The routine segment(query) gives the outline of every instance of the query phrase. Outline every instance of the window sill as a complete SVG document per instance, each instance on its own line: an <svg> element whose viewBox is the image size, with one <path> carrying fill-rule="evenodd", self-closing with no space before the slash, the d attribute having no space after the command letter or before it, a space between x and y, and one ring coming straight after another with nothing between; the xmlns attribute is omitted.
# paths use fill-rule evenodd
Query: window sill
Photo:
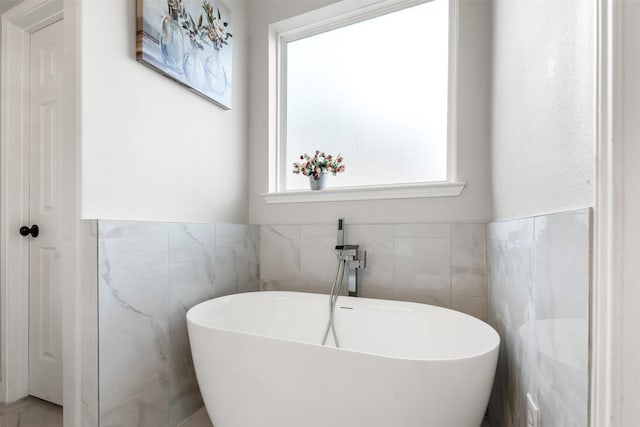
<svg viewBox="0 0 640 427"><path fill-rule="evenodd" d="M371 200L398 199L441 197L454 197L460 195L466 184L465 182L432 182L428 183L391 185L377 186L368 186L333 188L318 191L302 190L268 193L262 194L266 203L271 204L346 201Z"/></svg>

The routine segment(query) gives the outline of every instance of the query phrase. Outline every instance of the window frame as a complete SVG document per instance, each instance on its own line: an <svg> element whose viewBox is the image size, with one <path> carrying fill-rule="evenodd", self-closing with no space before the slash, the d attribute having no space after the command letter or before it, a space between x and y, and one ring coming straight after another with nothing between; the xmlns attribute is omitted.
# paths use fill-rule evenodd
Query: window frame
<svg viewBox="0 0 640 427"><path fill-rule="evenodd" d="M356 5L349 1L339 2L320 9L269 25L269 168L268 193L262 194L267 203L282 203L411 198L459 196L467 183L458 181L457 172L457 90L459 0L449 0L448 94L447 153L447 180L439 181L331 188L320 191L302 190L285 190L285 183L288 170L286 155L286 101L287 43L319 34L428 2L433 0L371 0L366 6Z"/></svg>

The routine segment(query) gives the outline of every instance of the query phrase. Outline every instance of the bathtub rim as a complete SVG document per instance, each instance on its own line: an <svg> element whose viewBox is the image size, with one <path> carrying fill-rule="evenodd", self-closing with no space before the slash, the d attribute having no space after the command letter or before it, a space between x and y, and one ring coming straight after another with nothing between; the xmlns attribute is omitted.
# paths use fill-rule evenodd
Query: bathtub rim
<svg viewBox="0 0 640 427"><path fill-rule="evenodd" d="M455 310L430 304L406 301L381 299L360 297L349 297L364 300L384 302L393 302L411 305L426 306L446 311L454 312L456 315L460 315L482 323L491 331L492 338L495 339L495 345L491 346L488 350L474 353L460 357L440 358L426 358L402 357L340 347L337 347L273 336L242 331L234 329L215 327L194 320L192 312L198 307L211 301L237 297L244 294L252 294L256 292L246 292L242 293L234 294L214 298L198 303L187 311L186 315L187 325L192 324L196 326L211 330L262 338L313 346L336 351L343 351L388 359L417 362L452 362L470 360L490 355L492 353L499 350L501 341L501 337L493 327L484 321L468 314ZM301 294L322 296L328 298L328 294L311 293L292 291L257 291L263 294Z"/></svg>

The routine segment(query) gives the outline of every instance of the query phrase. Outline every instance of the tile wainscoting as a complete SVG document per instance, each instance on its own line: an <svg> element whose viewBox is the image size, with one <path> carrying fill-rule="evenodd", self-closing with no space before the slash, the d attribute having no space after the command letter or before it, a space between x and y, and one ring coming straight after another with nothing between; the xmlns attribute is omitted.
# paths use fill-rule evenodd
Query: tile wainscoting
<svg viewBox="0 0 640 427"><path fill-rule="evenodd" d="M359 294L363 297L402 300L432 304L455 309L487 320L486 251L486 224L346 224L345 243L359 244L360 248L367 251L367 266L359 272ZM333 225L264 225L260 227L260 261L262 290L280 290L329 293L336 273L337 263L335 251L337 227Z"/></svg>
<svg viewBox="0 0 640 427"><path fill-rule="evenodd" d="M192 365L185 319L186 311L200 301L237 292L278 289L329 292L336 266L334 251L336 233L335 226L257 226L218 224L191 224L101 220L85 221L86 231L83 243L83 426L90 427L121 425L144 427L177 426L203 406ZM361 275L361 292L363 296L426 302L457 309L487 319L486 258L486 226L482 224L415 224L411 225L349 225L346 231L347 240L368 251L369 263Z"/></svg>
<svg viewBox="0 0 640 427"><path fill-rule="evenodd" d="M86 220L83 275L83 426L92 427L116 425L176 427L203 406L191 362L185 318L185 311L202 300L238 292L261 290L289 290L328 293L335 274L336 225L263 225L193 224ZM588 372L588 320L590 253L590 209L491 224L352 224L346 227L346 243L355 243L368 252L368 266L360 272L361 296L422 302L453 308L489 321L502 336L501 354L489 412L492 427L513 427L523 425L526 393L531 393L540 406L544 426L586 425Z"/></svg>
<svg viewBox="0 0 640 427"><path fill-rule="evenodd" d="M588 422L588 362L590 281L591 257L591 209L583 209L573 211L488 224L488 239L489 323L499 332L501 339L500 357L489 410L489 416L492 427L519 427L526 424L526 394L530 393L539 404L542 426L586 426Z"/></svg>
<svg viewBox="0 0 640 427"><path fill-rule="evenodd" d="M99 427L98 357L98 243L97 221L93 220L82 221L81 227L80 242L82 257L81 278L82 311L81 332L82 340L81 349L82 371L81 377L82 427Z"/></svg>
<svg viewBox="0 0 640 427"><path fill-rule="evenodd" d="M185 316L187 310L197 303L214 297L259 289L259 227L246 225L162 223L151 222L107 221L99 220L93 234L97 274L96 284L87 278L84 293L86 311L84 315L83 358L88 374L83 381L83 394L87 399L83 416L86 426L175 427L199 410L203 405L194 372L188 340ZM85 250L91 259L91 232ZM97 363L97 381L92 374L91 363Z"/></svg>

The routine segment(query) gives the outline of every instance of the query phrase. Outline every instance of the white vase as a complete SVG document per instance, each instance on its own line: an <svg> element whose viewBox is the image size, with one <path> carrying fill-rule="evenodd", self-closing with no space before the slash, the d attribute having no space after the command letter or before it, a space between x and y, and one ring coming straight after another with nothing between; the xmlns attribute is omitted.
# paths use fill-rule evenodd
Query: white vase
<svg viewBox="0 0 640 427"><path fill-rule="evenodd" d="M310 182L311 191L322 190L325 188L326 182L326 174L320 174L318 179L316 179L312 176L309 176Z"/></svg>
<svg viewBox="0 0 640 427"><path fill-rule="evenodd" d="M202 91L206 80L204 63L201 61L199 49L194 42L190 51L184 57L183 65L186 78L191 87L198 91Z"/></svg>
<svg viewBox="0 0 640 427"><path fill-rule="evenodd" d="M206 60L205 67L206 80L210 90L215 94L219 96L223 96L227 88L227 78L226 71L221 60L221 54L219 50L214 48L211 56Z"/></svg>
<svg viewBox="0 0 640 427"><path fill-rule="evenodd" d="M161 31L159 43L160 44L161 54L164 63L169 69L181 75L183 71L184 43L184 38L179 24L170 16L164 16L161 23Z"/></svg>

